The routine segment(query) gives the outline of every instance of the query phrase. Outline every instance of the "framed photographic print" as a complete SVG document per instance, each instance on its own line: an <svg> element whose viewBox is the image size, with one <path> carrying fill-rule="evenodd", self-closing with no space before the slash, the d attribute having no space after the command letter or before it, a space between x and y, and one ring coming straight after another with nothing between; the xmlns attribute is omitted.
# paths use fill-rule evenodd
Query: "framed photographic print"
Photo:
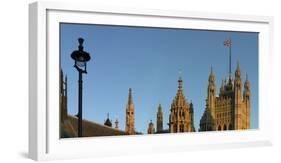
<svg viewBox="0 0 281 163"><path fill-rule="evenodd" d="M272 64L272 18L263 16L250 16L179 11L168 11L145 9L128 9L109 7L101 7L91 4L37 2L30 5L29 14L30 19L29 38L30 51L29 62L29 154L30 158L37 160L63 159L85 157L93 157L140 153L178 151L211 148L220 148L267 145L272 144L272 117L273 111L269 104L271 77L270 72Z"/></svg>

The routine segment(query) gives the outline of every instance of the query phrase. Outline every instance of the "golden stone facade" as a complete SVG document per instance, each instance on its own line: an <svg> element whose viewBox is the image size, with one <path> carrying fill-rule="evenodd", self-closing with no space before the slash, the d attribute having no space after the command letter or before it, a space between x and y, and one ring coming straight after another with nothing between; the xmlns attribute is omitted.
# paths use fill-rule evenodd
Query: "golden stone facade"
<svg viewBox="0 0 281 163"><path fill-rule="evenodd" d="M157 114L157 129L155 133L168 133L189 132L195 132L194 121L194 110L192 102L189 103L184 95L183 90L183 81L181 77L180 77L178 81L178 88L177 93L172 102L170 112L168 126L169 124L169 129L163 129L163 113L161 104L159 104ZM153 122L151 120L148 127L148 133L150 134L154 133L153 130L152 126L154 126Z"/></svg>
<svg viewBox="0 0 281 163"><path fill-rule="evenodd" d="M232 130L241 130L250 128L250 83L246 74L246 79L244 83L244 90L242 93L242 84L241 73L239 63L237 63L237 67L235 73L235 79L233 80L230 72L228 80L229 81L223 80L220 89L219 96L216 96L215 74L211 66L211 72L209 76L209 82L207 92L206 107L203 115L200 121L200 127L199 131L209 131Z"/></svg>
<svg viewBox="0 0 281 163"><path fill-rule="evenodd" d="M219 90L218 96L217 96L214 71L212 66L209 75L205 110L201 118L198 131L210 131L233 130L241 130L250 128L250 83L247 75L243 85L242 83L241 74L239 63L237 63L234 80L232 79L231 70L230 71L229 76L227 80L223 80ZM184 94L182 77L178 78L178 87L176 95L172 101L170 111L168 123L168 127L165 129L163 125L164 119L163 109L160 103L157 109L156 120L156 129L151 119L148 125L147 132L149 134L173 133L186 132L195 132L194 121L194 110L193 103L187 100ZM125 130L119 129L119 121L116 119L114 128L108 114L104 124L100 124L92 121L83 120L83 136L102 136L125 135L143 134L144 133L137 132L135 128L135 113L132 93L132 89L129 87L128 102L126 106ZM61 138L72 137L77 137L78 120L76 116L67 115L67 77L64 78L63 72L61 70L60 79L60 128Z"/></svg>
<svg viewBox="0 0 281 163"><path fill-rule="evenodd" d="M176 95L171 105L169 120L169 129L170 133L183 132L193 132L195 131L193 117L193 105L187 101L183 93L183 82L181 78L181 76L178 81L178 90Z"/></svg>

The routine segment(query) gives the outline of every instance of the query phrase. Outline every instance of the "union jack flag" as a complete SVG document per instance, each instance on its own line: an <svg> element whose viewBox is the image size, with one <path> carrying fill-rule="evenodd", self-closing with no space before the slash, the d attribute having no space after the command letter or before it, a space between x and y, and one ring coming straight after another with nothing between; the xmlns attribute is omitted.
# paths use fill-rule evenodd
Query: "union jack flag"
<svg viewBox="0 0 281 163"><path fill-rule="evenodd" d="M225 40L224 42L224 46L231 46L231 40Z"/></svg>

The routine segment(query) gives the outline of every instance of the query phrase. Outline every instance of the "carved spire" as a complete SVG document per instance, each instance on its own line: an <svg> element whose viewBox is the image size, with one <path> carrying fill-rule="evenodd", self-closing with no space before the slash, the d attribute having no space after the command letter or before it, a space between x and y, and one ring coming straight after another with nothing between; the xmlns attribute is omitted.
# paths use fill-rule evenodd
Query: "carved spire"
<svg viewBox="0 0 281 163"><path fill-rule="evenodd" d="M155 132L154 124L153 123L151 119L149 125L148 130L148 134L154 134Z"/></svg>
<svg viewBox="0 0 281 163"><path fill-rule="evenodd" d="M194 111L192 100L191 99L190 106L190 112L193 113Z"/></svg>
<svg viewBox="0 0 281 163"><path fill-rule="evenodd" d="M129 88L129 93L128 100L128 104L133 104L132 94L132 90L133 89Z"/></svg>
<svg viewBox="0 0 281 163"><path fill-rule="evenodd" d="M195 132L194 121L194 109L192 101L190 103L190 110L189 108L190 112L190 119L191 121L190 120L191 124L191 131L194 132Z"/></svg>
<svg viewBox="0 0 281 163"><path fill-rule="evenodd" d="M237 61L237 67L235 73L235 78L240 78L241 74L239 63L239 61Z"/></svg>
<svg viewBox="0 0 281 163"><path fill-rule="evenodd" d="M211 71L209 77L209 83L207 93L207 101L208 105L207 103L208 108L206 109L210 109L210 110L212 113L212 115L216 114L214 113L215 107L216 91L215 78L213 67L212 65L211 67Z"/></svg>
<svg viewBox="0 0 281 163"><path fill-rule="evenodd" d="M158 107L157 118L157 132L164 130L163 129L163 116L162 107L160 103Z"/></svg>
<svg viewBox="0 0 281 163"><path fill-rule="evenodd" d="M158 112L162 112L162 107L160 103L158 107Z"/></svg>
<svg viewBox="0 0 281 163"><path fill-rule="evenodd" d="M171 105L184 106L182 105L187 105L187 102L183 93L183 81L181 77L179 77L178 84L178 90L176 95L173 101L173 104Z"/></svg>
<svg viewBox="0 0 281 163"><path fill-rule="evenodd" d="M182 87L183 80L182 82L182 77L180 75L178 82L178 90L181 90L182 92L183 86Z"/></svg>
<svg viewBox="0 0 281 163"><path fill-rule="evenodd" d="M211 64L211 71L209 77L209 83L214 83L215 81L215 76L213 70L213 66Z"/></svg>
<svg viewBox="0 0 281 163"><path fill-rule="evenodd" d="M133 89L129 88L128 105L127 103L126 112L126 119L125 130L128 134L132 135L130 134L135 134L135 122L134 107L133 103L132 90Z"/></svg>
<svg viewBox="0 0 281 163"><path fill-rule="evenodd" d="M178 73L179 73L178 85L178 89L181 90L183 89L182 82L183 82L182 79L182 70L180 69Z"/></svg>
<svg viewBox="0 0 281 163"><path fill-rule="evenodd" d="M246 72L246 79L244 85L245 90L250 90L250 83L248 79L248 74Z"/></svg>
<svg viewBox="0 0 281 163"><path fill-rule="evenodd" d="M209 78L208 93L211 94L209 93L214 94L216 90L215 89L215 77L213 69L213 67L211 64L211 69L209 77Z"/></svg>

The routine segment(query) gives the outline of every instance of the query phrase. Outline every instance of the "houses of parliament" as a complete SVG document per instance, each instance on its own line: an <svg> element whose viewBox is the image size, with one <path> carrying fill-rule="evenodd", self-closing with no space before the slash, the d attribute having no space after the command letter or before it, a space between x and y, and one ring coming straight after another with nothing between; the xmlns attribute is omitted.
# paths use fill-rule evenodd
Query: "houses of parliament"
<svg viewBox="0 0 281 163"><path fill-rule="evenodd" d="M210 131L233 130L242 130L250 128L250 83L247 76L243 84L241 74L239 63L237 64L233 80L231 72L229 74L228 79L222 81L219 90L217 90L215 75L212 65L208 80L208 86L206 92L206 103L205 108L194 108L191 100L187 100L184 94L183 81L179 76L177 92L174 98L171 102L170 111L168 116L163 114L163 109L160 103L156 110L156 127L151 119L148 123L147 132L149 134L173 133L186 132L196 132L194 124L194 109L204 109L204 112L200 120L200 124L197 131ZM131 88L129 88L127 106L123 109L126 113L124 130L120 128L118 119L115 120L115 125L113 126L108 114L103 124L92 121L83 120L83 136L102 136L127 135L144 134L136 130L135 125L135 113L133 99L133 92ZM78 119L76 116L68 115L67 110L67 79L61 70L60 85L60 117L61 121L60 126L60 133L62 138L73 137L77 137L77 127ZM164 118L168 118L168 127L164 129Z"/></svg>

